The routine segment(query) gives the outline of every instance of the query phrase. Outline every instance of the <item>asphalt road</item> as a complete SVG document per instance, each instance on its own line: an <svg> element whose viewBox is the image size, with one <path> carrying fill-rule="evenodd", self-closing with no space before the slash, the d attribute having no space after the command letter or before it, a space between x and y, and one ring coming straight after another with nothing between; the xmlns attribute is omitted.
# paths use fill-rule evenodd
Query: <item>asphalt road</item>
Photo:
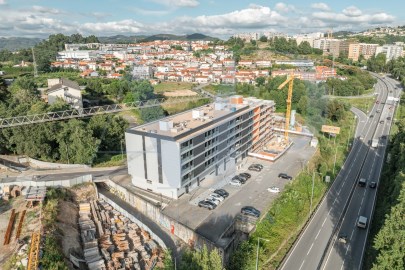
<svg viewBox="0 0 405 270"><path fill-rule="evenodd" d="M379 80L375 87L378 94L378 100L383 102L375 104L370 113L375 117L369 118L363 113L353 110L356 114L358 119L358 125L356 131L356 137L351 151L348 156L342 169L304 230L290 251L287 255L280 268L285 270L294 269L317 269L327 256L331 257L327 251L330 244L334 245L335 236L335 232L340 228L340 224L351 224L346 226L354 228L355 220L349 220L349 215L353 215L352 218L357 219L358 209L352 209L353 205L358 203L360 207L365 206L372 208L372 200L376 191L368 188L361 189L357 188L357 181L359 177L364 175L370 178L376 178L379 173L381 165L377 166L383 161L383 150L386 146L380 146L377 150L371 149L368 143L383 132L382 127L387 126L384 132L387 132L389 123L379 124L381 114L386 117L389 106L385 104L388 94L387 88L384 82ZM334 263L327 266L325 269L335 269L336 265ZM355 235L364 234L365 239L366 231L364 230ZM364 136L363 140L357 139L357 136ZM370 191L365 196L360 192ZM381 113L375 112L381 109ZM363 208L360 212L363 214ZM364 216L366 212L364 208ZM361 242L356 244L361 245Z"/></svg>
<svg viewBox="0 0 405 270"><path fill-rule="evenodd" d="M372 189L368 187L356 187L350 201L346 212L329 249L326 257L322 265L321 269L361 269L362 263L368 232L374 209L377 193L377 189ZM386 148L388 140L380 140L379 147L370 149L360 175L361 178L366 178L368 182L375 181L378 185L381 172L383 165ZM378 124L374 138L379 138L383 135L388 136L391 125L391 121L387 121L387 117L393 117L394 109L390 108L393 102L387 102L382 110L379 118L375 117L375 120L384 121L384 124ZM393 91L388 95L398 97L399 92L392 83L391 79L382 79L387 89ZM357 218L361 215L367 217L369 223L367 229L361 229L356 227ZM345 244L335 241L339 235L347 235L349 241Z"/></svg>

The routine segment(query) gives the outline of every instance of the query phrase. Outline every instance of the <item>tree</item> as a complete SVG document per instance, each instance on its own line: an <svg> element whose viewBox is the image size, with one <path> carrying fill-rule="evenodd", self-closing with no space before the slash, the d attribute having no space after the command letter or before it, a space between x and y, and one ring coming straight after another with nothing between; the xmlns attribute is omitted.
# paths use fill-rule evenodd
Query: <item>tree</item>
<svg viewBox="0 0 405 270"><path fill-rule="evenodd" d="M258 77L255 79L257 86L263 86L265 84L266 80L266 78L264 77Z"/></svg>
<svg viewBox="0 0 405 270"><path fill-rule="evenodd" d="M263 42L267 42L268 40L269 39L265 36L261 36L259 40L259 41Z"/></svg>
<svg viewBox="0 0 405 270"><path fill-rule="evenodd" d="M171 251L170 249L166 249L164 252L163 267L158 269L163 270L171 270L175 269L175 267L171 253Z"/></svg>
<svg viewBox="0 0 405 270"><path fill-rule="evenodd" d="M312 52L312 48L309 43L310 42L304 41L299 44L301 45L298 45L298 52L301 54L308 55L306 54L311 54Z"/></svg>
<svg viewBox="0 0 405 270"><path fill-rule="evenodd" d="M64 124L63 122L62 129L57 136L57 140L60 146L59 148L60 156L61 160L66 161L70 163L85 164L92 164L97 154L99 145L100 145L100 140L93 137L93 132L87 127L85 123L79 120L73 119Z"/></svg>
<svg viewBox="0 0 405 270"><path fill-rule="evenodd" d="M150 122L161 118L165 116L166 114L162 107L160 106L156 106L158 107L152 107L144 108L140 109L140 115L143 122Z"/></svg>

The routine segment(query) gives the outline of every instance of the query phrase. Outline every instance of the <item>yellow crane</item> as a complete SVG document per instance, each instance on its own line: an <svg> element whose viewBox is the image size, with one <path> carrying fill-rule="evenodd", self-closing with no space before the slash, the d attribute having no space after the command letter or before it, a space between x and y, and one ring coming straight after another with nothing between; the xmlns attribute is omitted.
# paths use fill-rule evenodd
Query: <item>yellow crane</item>
<svg viewBox="0 0 405 270"><path fill-rule="evenodd" d="M281 90L287 83L288 85L288 94L286 102L287 104L286 114L285 129L285 140L288 144L288 137L289 125L291 114L291 104L293 88L294 75L293 73L286 77L288 78L278 87L278 90Z"/></svg>

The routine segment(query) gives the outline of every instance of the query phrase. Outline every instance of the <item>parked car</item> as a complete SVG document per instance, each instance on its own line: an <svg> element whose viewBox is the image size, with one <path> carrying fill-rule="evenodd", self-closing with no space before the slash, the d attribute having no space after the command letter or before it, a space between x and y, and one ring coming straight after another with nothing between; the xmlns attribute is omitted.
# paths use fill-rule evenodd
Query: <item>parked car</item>
<svg viewBox="0 0 405 270"><path fill-rule="evenodd" d="M267 190L272 193L279 193L280 191L281 190L277 187L273 186L267 189Z"/></svg>
<svg viewBox="0 0 405 270"><path fill-rule="evenodd" d="M252 164L252 165L257 167L261 169L265 168L262 166L264 165L258 164Z"/></svg>
<svg viewBox="0 0 405 270"><path fill-rule="evenodd" d="M246 181L245 178L241 177L238 175L235 176L231 179L233 180L237 180L241 182L243 185Z"/></svg>
<svg viewBox="0 0 405 270"><path fill-rule="evenodd" d="M207 197L210 198L214 198L220 201L221 203L225 198L218 194L214 193L211 194Z"/></svg>
<svg viewBox="0 0 405 270"><path fill-rule="evenodd" d="M381 102L378 100L374 103L379 104Z"/></svg>
<svg viewBox="0 0 405 270"><path fill-rule="evenodd" d="M372 118L375 116L373 115L368 116L371 118Z"/></svg>
<svg viewBox="0 0 405 270"><path fill-rule="evenodd" d="M229 194L226 190L222 189L218 189L213 192L225 198L229 196Z"/></svg>
<svg viewBox="0 0 405 270"><path fill-rule="evenodd" d="M241 174L239 174L238 177L245 182L248 180L248 177L245 176Z"/></svg>
<svg viewBox="0 0 405 270"><path fill-rule="evenodd" d="M248 170L253 171L259 172L262 170L260 168L252 165L251 164L248 168Z"/></svg>
<svg viewBox="0 0 405 270"><path fill-rule="evenodd" d="M378 109L377 108L376 113L380 113L381 111L382 110Z"/></svg>
<svg viewBox="0 0 405 270"><path fill-rule="evenodd" d="M250 206L246 206L242 208L241 211L242 214L252 216L258 218L260 216L261 212L255 208Z"/></svg>
<svg viewBox="0 0 405 270"><path fill-rule="evenodd" d="M216 206L219 205L220 201L216 199L212 198L206 198L205 201L215 204Z"/></svg>
<svg viewBox="0 0 405 270"><path fill-rule="evenodd" d="M207 209L212 210L216 208L216 205L213 204L206 201L200 201L198 204L199 207L202 207Z"/></svg>
<svg viewBox="0 0 405 270"><path fill-rule="evenodd" d="M393 119L390 117L385 118L388 120L389 120Z"/></svg>
<svg viewBox="0 0 405 270"><path fill-rule="evenodd" d="M235 186L241 186L242 184L242 182L238 180L234 179L230 181L230 185Z"/></svg>
<svg viewBox="0 0 405 270"><path fill-rule="evenodd" d="M377 184L376 182L372 181L371 183L370 181L369 187L372 188L376 188Z"/></svg>
<svg viewBox="0 0 405 270"><path fill-rule="evenodd" d="M278 178L284 178L282 179L292 180L292 177L288 175L285 173L279 173Z"/></svg>
<svg viewBox="0 0 405 270"><path fill-rule="evenodd" d="M384 120L380 120L379 124L380 122L380 124L384 124Z"/></svg>
<svg viewBox="0 0 405 270"><path fill-rule="evenodd" d="M251 174L244 172L245 173L241 173L238 175L246 177L247 179L251 178Z"/></svg>

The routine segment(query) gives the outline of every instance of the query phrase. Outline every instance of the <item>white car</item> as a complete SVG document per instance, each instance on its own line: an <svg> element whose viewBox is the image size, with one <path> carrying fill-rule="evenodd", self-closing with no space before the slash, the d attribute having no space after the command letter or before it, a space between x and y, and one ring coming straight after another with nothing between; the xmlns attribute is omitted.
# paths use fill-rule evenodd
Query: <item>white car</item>
<svg viewBox="0 0 405 270"><path fill-rule="evenodd" d="M213 198L208 198L204 200L212 203L216 205L217 207L218 205L220 202L220 201Z"/></svg>
<svg viewBox="0 0 405 270"><path fill-rule="evenodd" d="M267 190L272 193L279 193L280 191L281 190L277 187L274 186L267 189Z"/></svg>
<svg viewBox="0 0 405 270"><path fill-rule="evenodd" d="M219 195L220 194L213 193L209 195L208 198L213 198L218 200L222 202L224 199L225 198Z"/></svg>
<svg viewBox="0 0 405 270"><path fill-rule="evenodd" d="M230 185L235 186L240 186L243 184L238 180L235 179L230 181Z"/></svg>

